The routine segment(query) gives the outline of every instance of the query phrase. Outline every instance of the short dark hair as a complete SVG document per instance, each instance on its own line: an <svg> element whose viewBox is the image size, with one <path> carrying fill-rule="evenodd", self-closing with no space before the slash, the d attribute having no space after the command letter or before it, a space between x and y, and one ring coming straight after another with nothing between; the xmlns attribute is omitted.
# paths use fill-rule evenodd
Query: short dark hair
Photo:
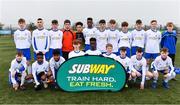
<svg viewBox="0 0 180 105"><path fill-rule="evenodd" d="M108 47L112 47L113 49L113 45L111 43L107 43L109 44L106 44L106 49Z"/></svg>
<svg viewBox="0 0 180 105"><path fill-rule="evenodd" d="M174 26L173 22L168 22L166 25L166 27L173 27Z"/></svg>
<svg viewBox="0 0 180 105"><path fill-rule="evenodd" d="M120 51L125 52L126 51L126 47L122 47L121 46Z"/></svg>
<svg viewBox="0 0 180 105"><path fill-rule="evenodd" d="M68 23L71 24L70 20L66 19L64 22L64 24Z"/></svg>
<svg viewBox="0 0 180 105"><path fill-rule="evenodd" d="M116 24L116 21L113 19L112 19L108 22L111 24Z"/></svg>
<svg viewBox="0 0 180 105"><path fill-rule="evenodd" d="M156 22L157 24L157 20L151 20L150 24L151 23Z"/></svg>
<svg viewBox="0 0 180 105"><path fill-rule="evenodd" d="M18 51L16 55L19 56L23 56L23 55L22 51Z"/></svg>
<svg viewBox="0 0 180 105"><path fill-rule="evenodd" d="M160 52L164 52L167 53L168 52L168 48L163 47L163 49L162 47Z"/></svg>
<svg viewBox="0 0 180 105"><path fill-rule="evenodd" d="M18 20L18 23L25 23L25 19L21 18Z"/></svg>
<svg viewBox="0 0 180 105"><path fill-rule="evenodd" d="M90 38L90 41L96 41L96 38L92 38L94 37Z"/></svg>
<svg viewBox="0 0 180 105"><path fill-rule="evenodd" d="M83 26L83 23L82 22L78 22L74 25L76 26L81 25L79 26Z"/></svg>
<svg viewBox="0 0 180 105"><path fill-rule="evenodd" d="M136 50L136 52L141 53L143 52L142 48L140 47L139 46Z"/></svg>
<svg viewBox="0 0 180 105"><path fill-rule="evenodd" d="M42 20L44 20L42 18L38 18L37 21Z"/></svg>
<svg viewBox="0 0 180 105"><path fill-rule="evenodd" d="M37 54L37 58L39 56L43 57L44 54L42 52L38 52Z"/></svg>
<svg viewBox="0 0 180 105"><path fill-rule="evenodd" d="M89 20L93 21L93 18L92 17L88 17L87 20L88 21Z"/></svg>
<svg viewBox="0 0 180 105"><path fill-rule="evenodd" d="M123 27L127 27L129 25L128 22L125 21L121 23L122 28Z"/></svg>
<svg viewBox="0 0 180 105"><path fill-rule="evenodd" d="M79 39L75 39L74 41L73 39L73 45L77 45L82 43L81 42Z"/></svg>
<svg viewBox="0 0 180 105"><path fill-rule="evenodd" d="M52 24L58 24L58 20L52 20Z"/></svg>
<svg viewBox="0 0 180 105"><path fill-rule="evenodd" d="M136 24L142 24L142 22L139 18L137 21L136 19Z"/></svg>
<svg viewBox="0 0 180 105"><path fill-rule="evenodd" d="M53 51L53 55L60 55L60 53L59 49L54 49Z"/></svg>
<svg viewBox="0 0 180 105"><path fill-rule="evenodd" d="M99 24L102 23L103 24L104 23L105 25L106 21L103 19L102 18L99 22Z"/></svg>

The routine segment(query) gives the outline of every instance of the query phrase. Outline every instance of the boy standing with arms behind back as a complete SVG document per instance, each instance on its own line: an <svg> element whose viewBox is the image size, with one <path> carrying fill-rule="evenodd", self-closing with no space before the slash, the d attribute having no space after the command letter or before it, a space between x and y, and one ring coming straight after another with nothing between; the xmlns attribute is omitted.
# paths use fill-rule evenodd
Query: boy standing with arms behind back
<svg viewBox="0 0 180 105"><path fill-rule="evenodd" d="M50 39L49 36L49 31L43 28L45 27L43 25L44 23L42 18L38 18L37 21L37 29L33 31L32 36L32 44L34 51L34 58L36 61L37 57L37 53L42 52L45 56L46 60L49 60L49 52L48 54L49 50Z"/></svg>
<svg viewBox="0 0 180 105"><path fill-rule="evenodd" d="M169 55L168 56L172 59L173 67L174 65L175 60L176 48L177 38L177 34L175 30L173 30L174 26L172 22L168 22L166 26L167 28L167 30L163 32L162 37L161 44L161 48L168 48L169 52Z"/></svg>
<svg viewBox="0 0 180 105"><path fill-rule="evenodd" d="M73 50L73 40L77 39L76 38L76 37L75 33L71 30L71 24L70 20L65 20L64 23L64 29L62 30L63 32L62 47L62 49L63 57L66 61L68 58L69 53Z"/></svg>
<svg viewBox="0 0 180 105"><path fill-rule="evenodd" d="M150 62L152 61L159 55L160 51L160 50L161 34L159 30L157 30L157 22L156 20L152 20L150 23L151 29L150 29L146 31L145 42L146 40L145 47L145 57L147 61L147 71L149 68Z"/></svg>
<svg viewBox="0 0 180 105"><path fill-rule="evenodd" d="M26 58L27 62L28 74L32 74L31 65L30 66L31 56L30 48L31 44L31 35L30 30L29 32L26 28L26 23L24 19L22 18L21 17L18 21L19 29L15 31L14 36L14 40L16 47L16 48L18 52L22 52L23 56Z"/></svg>
<svg viewBox="0 0 180 105"><path fill-rule="evenodd" d="M88 19L87 17L87 27L83 29L83 33L85 40L85 51L89 50L90 48L90 38L93 38L91 37L95 38L95 31L98 30L94 27L93 26L93 20L90 16Z"/></svg>
<svg viewBox="0 0 180 105"><path fill-rule="evenodd" d="M62 55L62 42L63 32L58 29L58 21L56 20L52 20L52 28L49 32L50 36L50 46L49 53L50 59L53 55L53 51L56 49L57 51L57 48L60 52L61 57Z"/></svg>

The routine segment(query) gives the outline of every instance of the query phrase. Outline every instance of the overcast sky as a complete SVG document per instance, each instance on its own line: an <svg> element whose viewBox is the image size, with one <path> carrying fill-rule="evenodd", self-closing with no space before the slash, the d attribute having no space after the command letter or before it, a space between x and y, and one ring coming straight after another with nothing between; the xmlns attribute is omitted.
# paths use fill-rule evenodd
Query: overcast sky
<svg viewBox="0 0 180 105"><path fill-rule="evenodd" d="M144 24L149 24L150 19L157 19L159 23L160 24L164 24L169 21L173 21L176 25L180 26L180 1L178 0L0 0L0 22L1 22L7 25L12 24L12 26L17 26L17 20L21 17L26 19L28 24L30 22L35 22L38 17L42 17L45 21L45 25L49 28L50 27L50 23L52 19L58 19L61 25L65 19L70 19L73 23L78 21L82 21L85 22L87 17L93 17L95 22L103 18L104 19L108 20L112 18L117 19L118 23L122 22L123 21L127 21L131 24L130 25L134 24L135 20L139 18L143 20Z"/></svg>

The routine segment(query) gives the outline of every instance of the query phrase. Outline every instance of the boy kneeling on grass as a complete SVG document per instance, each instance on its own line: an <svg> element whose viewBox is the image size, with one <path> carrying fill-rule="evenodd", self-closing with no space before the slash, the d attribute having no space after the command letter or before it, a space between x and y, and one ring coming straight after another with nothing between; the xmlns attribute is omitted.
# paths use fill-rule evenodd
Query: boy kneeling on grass
<svg viewBox="0 0 180 105"><path fill-rule="evenodd" d="M47 73L49 70L49 64L44 58L44 54L42 52L38 52L40 53L37 53L37 61L35 61L32 65L32 72L35 83L35 90L40 90L42 86L41 86L43 83L45 89L46 88L48 87L47 81L47 77L48 77Z"/></svg>
<svg viewBox="0 0 180 105"><path fill-rule="evenodd" d="M55 88L57 88L56 77L56 75L58 71L58 69L63 62L65 62L65 59L61 56L60 55L60 51L57 49L56 48L53 52L53 56L50 60L49 62L50 64L50 70L48 72L49 78L48 79L48 83L53 83Z"/></svg>
<svg viewBox="0 0 180 105"><path fill-rule="evenodd" d="M121 47L120 50L120 55L116 57L116 60L121 63L124 67L126 71L127 82L126 80L127 84L126 83L125 87L128 87L128 83L131 79L132 78L131 75L131 69L130 71L131 61L130 59L127 55L126 57L127 52L127 48L125 47Z"/></svg>
<svg viewBox="0 0 180 105"><path fill-rule="evenodd" d="M10 83L12 84L15 91L16 91L20 88L22 90L26 89L25 88L24 84L25 78L27 74L26 73L27 66L26 62L27 62L26 58L23 56L22 52L18 52L16 55L16 57L13 61L12 59L10 70L9 68L10 73L9 77L10 76L9 80L10 78Z"/></svg>
<svg viewBox="0 0 180 105"><path fill-rule="evenodd" d="M176 74L174 71L174 69L173 65L172 60L168 55L168 49L166 48L162 48L160 52L161 55L159 56L152 62L151 66L153 73L153 79L154 79L152 84L152 88L157 88L157 81L159 76L159 72L163 74L164 75L163 84L162 82L163 87L167 89L169 88L168 81L174 78L175 78Z"/></svg>
<svg viewBox="0 0 180 105"><path fill-rule="evenodd" d="M146 77L151 78L153 77L152 73L146 69L146 60L143 56L143 52L142 48L137 48L136 55L133 55L131 58L131 66L130 68L132 72L131 74L132 78L134 81L135 83L136 79L136 78L140 77L141 78L140 89L144 89L144 85L145 83Z"/></svg>

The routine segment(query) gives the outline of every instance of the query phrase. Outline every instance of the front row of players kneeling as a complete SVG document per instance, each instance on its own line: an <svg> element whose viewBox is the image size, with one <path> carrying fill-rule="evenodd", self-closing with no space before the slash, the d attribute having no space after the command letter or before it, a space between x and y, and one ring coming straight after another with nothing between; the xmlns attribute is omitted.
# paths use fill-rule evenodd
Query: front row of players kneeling
<svg viewBox="0 0 180 105"><path fill-rule="evenodd" d="M11 62L11 66L9 70L10 71L9 76L10 84L12 84L12 85L15 90L15 91L19 89L23 90L25 89L25 85L24 84L26 79L27 83L29 83L34 82L35 84L34 88L36 89L34 90L40 90L42 87L47 88L48 86L48 84L50 84L54 87L57 88L56 79L55 81L55 76L59 67L65 60L64 58L60 56L60 54L59 50L54 50L53 55L53 56L49 62L45 60L44 55L42 52L39 52L37 55L37 59L32 65L32 72L27 74L26 72L27 64L26 65L27 60L26 59L21 52L19 52L16 54L16 58Z"/></svg>
<svg viewBox="0 0 180 105"><path fill-rule="evenodd" d="M148 80L152 79L152 88L157 88L157 83L159 75L159 73L163 73L163 79L162 86L167 89L169 88L168 81L174 78L175 78L176 74L174 71L174 69L171 58L168 55L168 49L166 48L162 48L159 56L155 58L155 59L151 64L150 71L148 66L147 65L146 60L143 56L143 49L141 48L137 48L136 53L137 54L129 58L126 55L126 48L121 47L120 51L120 55L118 56L112 53L113 48L112 44L107 44L106 47L107 52L103 53L103 54L99 51L96 48L96 39L91 37L90 42L91 49L84 52L80 50L81 44L82 43L78 40L74 40L73 43L74 50L69 53L69 58L80 56L89 55L98 55L111 58L121 63L124 67L127 73L128 78L126 86L127 88L128 86L129 81L137 82L136 81L136 79L139 78L141 79L140 85L140 89L144 89L144 85L146 80L148 79ZM16 53L16 58L11 62L11 66L9 70L10 71L9 76L9 78L10 82L15 90L16 90L20 89L24 91L25 87L24 85L25 81L35 83L35 87L34 85L35 90L39 90L43 87L46 88L51 84L54 88L58 88L56 81L56 74L59 67L65 60L64 58L60 56L60 53L58 49L56 51L56 48L53 52L53 56L50 60L49 62L45 60L44 55L42 52L37 53L37 59L32 65L32 72L28 72L28 76L26 72L27 66L27 61L26 59L21 52Z"/></svg>

